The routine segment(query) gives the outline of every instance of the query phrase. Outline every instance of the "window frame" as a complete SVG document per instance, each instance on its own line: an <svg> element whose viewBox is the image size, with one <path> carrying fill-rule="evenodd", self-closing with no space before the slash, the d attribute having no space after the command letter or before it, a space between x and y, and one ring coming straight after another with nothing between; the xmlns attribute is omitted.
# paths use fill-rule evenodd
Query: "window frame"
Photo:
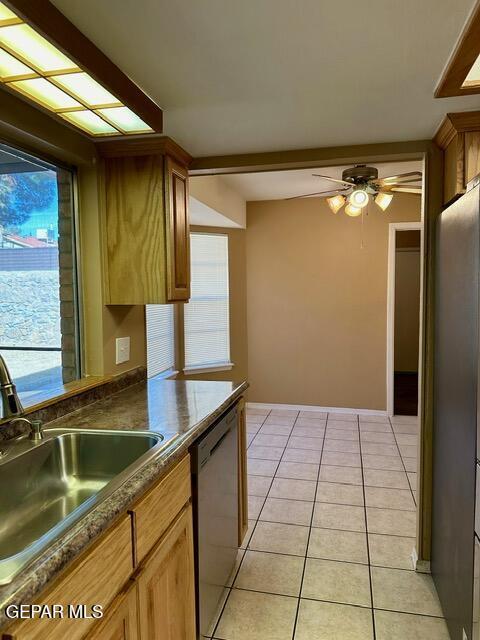
<svg viewBox="0 0 480 640"><path fill-rule="evenodd" d="M44 387L24 399L25 405L30 406L30 398L47 396L53 398L64 396L66 384L71 385L79 382L85 377L84 366L84 349L83 304L81 275L82 271L79 214L78 177L77 168L57 158L47 157L40 151L36 149L28 150L18 146L13 142L0 138L0 150L19 157L30 163L43 167L56 173L58 186L58 176L60 172L67 172L70 176L70 200L72 232L70 236L71 242L73 304L74 340L73 352L75 360L74 364L75 378L70 382L62 382L60 386ZM61 345L60 352L63 358L64 350ZM59 288L61 283L59 265ZM62 314L60 309L60 323L62 320ZM22 399L22 392L18 393ZM59 335L63 336L62 330Z"/></svg>

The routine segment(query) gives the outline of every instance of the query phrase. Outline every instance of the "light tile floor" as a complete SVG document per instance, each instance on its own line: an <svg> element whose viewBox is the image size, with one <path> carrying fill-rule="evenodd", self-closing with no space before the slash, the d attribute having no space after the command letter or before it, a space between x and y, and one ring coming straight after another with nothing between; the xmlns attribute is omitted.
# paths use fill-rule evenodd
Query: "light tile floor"
<svg viewBox="0 0 480 640"><path fill-rule="evenodd" d="M450 640L431 577L413 571L411 556L415 544L417 456L417 418L399 417L388 419L379 415L327 414L322 412L249 409L247 413L250 526L209 637L219 640Z"/></svg>

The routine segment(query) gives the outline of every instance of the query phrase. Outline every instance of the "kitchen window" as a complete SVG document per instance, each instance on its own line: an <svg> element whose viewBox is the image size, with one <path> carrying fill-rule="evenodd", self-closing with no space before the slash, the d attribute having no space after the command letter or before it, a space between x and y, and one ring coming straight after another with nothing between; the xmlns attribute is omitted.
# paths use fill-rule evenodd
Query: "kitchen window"
<svg viewBox="0 0 480 640"><path fill-rule="evenodd" d="M78 340L79 326L77 311L73 177L70 171L55 166L6 146L0 144L0 352L5 360L22 398L59 387L78 378L80 373Z"/></svg>
<svg viewBox="0 0 480 640"><path fill-rule="evenodd" d="M148 378L162 374L166 377L173 374L175 369L175 314L174 305L146 305L147 358L147 374Z"/></svg>
<svg viewBox="0 0 480 640"><path fill-rule="evenodd" d="M191 259L191 298L189 303L184 306L184 343L185 373L200 372L204 370L217 370L230 369L233 365L230 361L229 277L228 248L228 236L223 234L199 233L190 233Z"/></svg>

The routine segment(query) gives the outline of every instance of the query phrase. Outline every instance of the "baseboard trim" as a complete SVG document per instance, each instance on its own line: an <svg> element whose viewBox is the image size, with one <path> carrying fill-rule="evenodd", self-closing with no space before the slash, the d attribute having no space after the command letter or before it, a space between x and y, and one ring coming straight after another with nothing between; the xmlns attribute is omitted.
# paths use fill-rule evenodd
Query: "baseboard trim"
<svg viewBox="0 0 480 640"><path fill-rule="evenodd" d="M343 413L365 415L374 415L388 417L387 411L338 407L330 407L307 405L302 405L270 403L247 402L247 408L268 409L282 409L287 410L320 412L337 413Z"/></svg>

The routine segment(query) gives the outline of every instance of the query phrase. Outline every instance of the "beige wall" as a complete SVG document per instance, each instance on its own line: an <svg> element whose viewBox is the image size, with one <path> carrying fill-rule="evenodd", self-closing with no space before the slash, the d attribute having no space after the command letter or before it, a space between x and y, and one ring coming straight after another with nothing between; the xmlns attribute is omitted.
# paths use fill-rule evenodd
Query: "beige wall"
<svg viewBox="0 0 480 640"><path fill-rule="evenodd" d="M398 372L411 372L418 371L419 323L420 291L420 249L396 250L395 281L395 307L394 330L394 370ZM400 233L397 231L397 238Z"/></svg>
<svg viewBox="0 0 480 640"><path fill-rule="evenodd" d="M362 220L349 218L343 213L333 215L322 199L255 202L247 203L247 292L249 400L254 402L285 403L384 410L386 406L386 325L388 222L420 220L420 197L397 193L386 215L373 205L362 226Z"/></svg>
<svg viewBox="0 0 480 640"><path fill-rule="evenodd" d="M192 226L190 231L217 233L228 234L229 266L230 314L230 339L231 357L234 367L229 371L198 374L180 375L180 378L196 380L227 380L242 381L246 379L248 371L247 362L247 333L246 300L246 232L240 229ZM179 363L182 368L183 363Z"/></svg>
<svg viewBox="0 0 480 640"><path fill-rule="evenodd" d="M246 204L245 200L240 194L225 183L224 179L220 176L211 175L213 176L192 176L189 183L189 192L191 196L225 216L244 229L246 223Z"/></svg>

